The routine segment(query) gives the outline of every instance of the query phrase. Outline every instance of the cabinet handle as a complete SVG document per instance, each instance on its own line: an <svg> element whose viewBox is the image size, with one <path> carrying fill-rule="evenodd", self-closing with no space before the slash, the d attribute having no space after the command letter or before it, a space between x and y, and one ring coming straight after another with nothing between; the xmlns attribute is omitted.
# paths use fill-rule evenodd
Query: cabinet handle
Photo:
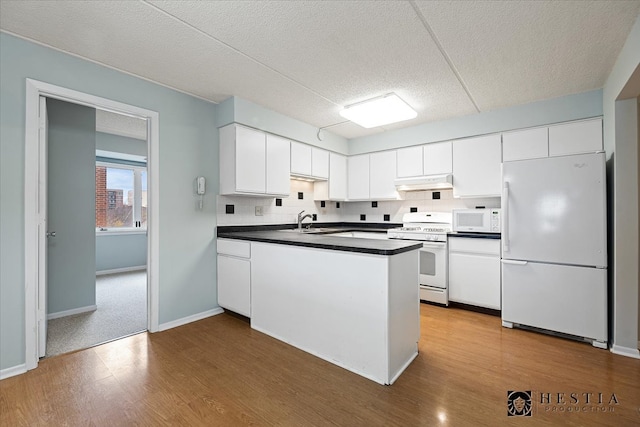
<svg viewBox="0 0 640 427"><path fill-rule="evenodd" d="M509 260L503 259L500 261L504 264L516 265L523 266L529 264L527 263L529 262L525 261Z"/></svg>

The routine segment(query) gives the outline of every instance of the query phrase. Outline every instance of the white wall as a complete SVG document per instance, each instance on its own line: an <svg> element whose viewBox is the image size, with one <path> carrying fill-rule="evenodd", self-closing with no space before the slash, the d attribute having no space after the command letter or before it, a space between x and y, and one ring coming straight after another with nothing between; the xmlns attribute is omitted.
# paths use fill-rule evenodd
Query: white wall
<svg viewBox="0 0 640 427"><path fill-rule="evenodd" d="M216 125L218 128L234 122L258 129L294 140L343 154L347 154L348 150L347 138L334 134L327 130L322 130L321 139L318 138L318 128L311 125L275 112L246 100L236 97L232 97L217 105Z"/></svg>
<svg viewBox="0 0 640 427"><path fill-rule="evenodd" d="M612 351L640 358L638 350L638 292L639 283L638 260L640 256L638 230L638 146L637 102L619 100L620 94L632 78L640 63L640 17L635 23L607 81L603 90L603 107L604 141L608 159L607 164L607 171L609 186L609 215L610 229L609 262L610 280L613 286L613 324Z"/></svg>
<svg viewBox="0 0 640 427"><path fill-rule="evenodd" d="M547 125L562 122L600 116L602 115L602 90L596 90L582 93L491 111L436 122L432 122L410 127L349 140L349 154L351 155L440 141L444 141L523 128Z"/></svg>

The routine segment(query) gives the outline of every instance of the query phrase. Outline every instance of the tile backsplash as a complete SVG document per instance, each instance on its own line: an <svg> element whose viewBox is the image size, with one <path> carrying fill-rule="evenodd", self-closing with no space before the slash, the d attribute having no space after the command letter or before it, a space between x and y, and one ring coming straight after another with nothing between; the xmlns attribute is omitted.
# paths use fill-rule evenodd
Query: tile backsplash
<svg viewBox="0 0 640 427"><path fill-rule="evenodd" d="M482 207L491 208L500 207L500 198L462 199L453 199L453 190L400 192L401 200L386 201L382 199L375 204L370 201L356 202L336 202L326 201L323 208L321 202L313 200L313 183L291 179L291 197L281 199L281 205L276 205L276 199L238 196L217 196L217 225L224 225L295 224L300 211L317 216L317 222L367 222L380 223L385 222L402 223L402 216L415 208L419 211L449 212L453 209ZM233 214L226 214L228 205L234 205ZM256 216L256 206L262 207L262 216Z"/></svg>

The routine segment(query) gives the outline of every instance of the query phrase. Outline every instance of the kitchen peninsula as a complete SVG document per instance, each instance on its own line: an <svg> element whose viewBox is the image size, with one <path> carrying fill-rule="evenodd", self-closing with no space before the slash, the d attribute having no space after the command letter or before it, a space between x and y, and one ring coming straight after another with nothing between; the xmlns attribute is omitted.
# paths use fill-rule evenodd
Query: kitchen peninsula
<svg viewBox="0 0 640 427"><path fill-rule="evenodd" d="M414 242L340 237L324 234L302 233L293 230L235 229L231 227L218 227L218 281L220 306L250 316L250 327L381 384L392 384L417 355L419 334L418 251L421 245ZM224 289L227 285L235 287L244 280L244 292L228 298ZM238 278L232 277L245 269Z"/></svg>

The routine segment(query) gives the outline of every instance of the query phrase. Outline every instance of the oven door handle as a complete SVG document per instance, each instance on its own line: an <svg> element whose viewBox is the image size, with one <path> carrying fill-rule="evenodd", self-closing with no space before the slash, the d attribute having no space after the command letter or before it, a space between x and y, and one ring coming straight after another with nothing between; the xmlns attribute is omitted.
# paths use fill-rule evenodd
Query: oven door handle
<svg viewBox="0 0 640 427"><path fill-rule="evenodd" d="M446 242L423 242L423 246L424 248L443 249L446 247Z"/></svg>

